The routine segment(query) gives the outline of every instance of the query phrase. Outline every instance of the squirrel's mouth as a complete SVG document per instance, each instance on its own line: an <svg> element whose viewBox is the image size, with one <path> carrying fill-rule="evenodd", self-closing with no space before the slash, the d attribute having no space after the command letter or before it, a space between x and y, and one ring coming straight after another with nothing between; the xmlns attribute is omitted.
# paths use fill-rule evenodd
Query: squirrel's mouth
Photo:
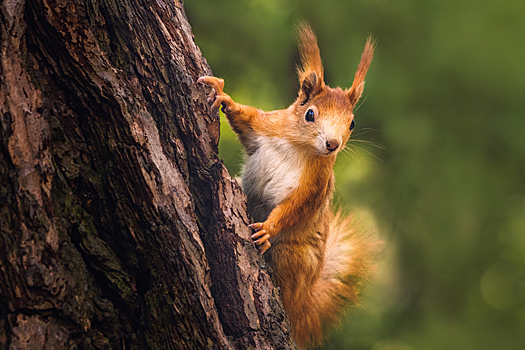
<svg viewBox="0 0 525 350"><path fill-rule="evenodd" d="M325 157L335 156L337 153L338 147L337 149L331 150L326 149L322 152L318 152L319 155Z"/></svg>
<svg viewBox="0 0 525 350"><path fill-rule="evenodd" d="M323 153L324 156L332 156L337 154L339 149L340 149L339 145L338 145L334 147L329 147L327 144L327 148L326 146Z"/></svg>

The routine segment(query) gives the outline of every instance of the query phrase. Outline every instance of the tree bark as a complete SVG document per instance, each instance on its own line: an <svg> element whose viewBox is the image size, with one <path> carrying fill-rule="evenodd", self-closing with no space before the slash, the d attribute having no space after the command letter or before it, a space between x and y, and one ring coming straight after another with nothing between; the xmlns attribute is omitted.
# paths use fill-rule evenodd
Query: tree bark
<svg viewBox="0 0 525 350"><path fill-rule="evenodd" d="M195 43L181 3L174 0L67 0L4 0L0 5L1 60L0 65L0 349L293 349L288 322L265 263L252 245L244 195L218 158L219 117L209 109L204 88L194 84L199 76L212 74Z"/></svg>

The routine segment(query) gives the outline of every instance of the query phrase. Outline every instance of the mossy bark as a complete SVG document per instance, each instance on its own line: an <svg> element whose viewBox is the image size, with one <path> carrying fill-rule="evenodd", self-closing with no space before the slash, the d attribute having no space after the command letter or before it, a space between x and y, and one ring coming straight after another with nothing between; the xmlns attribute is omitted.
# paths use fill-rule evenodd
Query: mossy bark
<svg viewBox="0 0 525 350"><path fill-rule="evenodd" d="M0 65L0 349L201 349L296 348L289 336L288 322L266 267L250 241L244 194L218 159L219 115L209 109L204 88L194 84L199 76L212 74L194 41L180 1L14 0L0 3L1 56Z"/></svg>

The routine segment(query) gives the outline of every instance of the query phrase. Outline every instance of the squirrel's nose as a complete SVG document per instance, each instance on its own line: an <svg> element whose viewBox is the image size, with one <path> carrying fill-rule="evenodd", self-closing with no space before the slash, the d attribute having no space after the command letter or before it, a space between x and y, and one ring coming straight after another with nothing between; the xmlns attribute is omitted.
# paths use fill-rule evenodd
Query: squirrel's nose
<svg viewBox="0 0 525 350"><path fill-rule="evenodd" d="M326 147L329 152L333 152L334 151L338 148L340 144L339 141L335 140L336 139L326 140Z"/></svg>

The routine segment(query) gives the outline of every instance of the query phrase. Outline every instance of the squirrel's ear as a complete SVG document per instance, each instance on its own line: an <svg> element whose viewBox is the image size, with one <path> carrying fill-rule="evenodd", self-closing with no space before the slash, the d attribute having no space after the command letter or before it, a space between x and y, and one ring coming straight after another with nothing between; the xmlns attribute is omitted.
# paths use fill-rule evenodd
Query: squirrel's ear
<svg viewBox="0 0 525 350"><path fill-rule="evenodd" d="M303 78L301 82L301 86L299 94L300 102L301 100L301 105L305 105L312 97L319 93L322 88L322 81L318 77L316 73L312 71Z"/></svg>
<svg viewBox="0 0 525 350"><path fill-rule="evenodd" d="M316 38L308 24L302 23L299 27L299 49L301 57L301 65L298 69L299 80L301 88L300 87L299 97L302 105L306 104L310 99L321 91L324 87L324 71Z"/></svg>
<svg viewBox="0 0 525 350"><path fill-rule="evenodd" d="M374 54L375 43L371 37L368 37L365 46L354 80L351 87L347 92L347 96L353 106L357 103L363 92L364 86L364 80L368 70Z"/></svg>
<svg viewBox="0 0 525 350"><path fill-rule="evenodd" d="M348 90L347 95L348 98L353 107L354 107L360 98L364 90L364 81L363 81L356 87L353 86Z"/></svg>

